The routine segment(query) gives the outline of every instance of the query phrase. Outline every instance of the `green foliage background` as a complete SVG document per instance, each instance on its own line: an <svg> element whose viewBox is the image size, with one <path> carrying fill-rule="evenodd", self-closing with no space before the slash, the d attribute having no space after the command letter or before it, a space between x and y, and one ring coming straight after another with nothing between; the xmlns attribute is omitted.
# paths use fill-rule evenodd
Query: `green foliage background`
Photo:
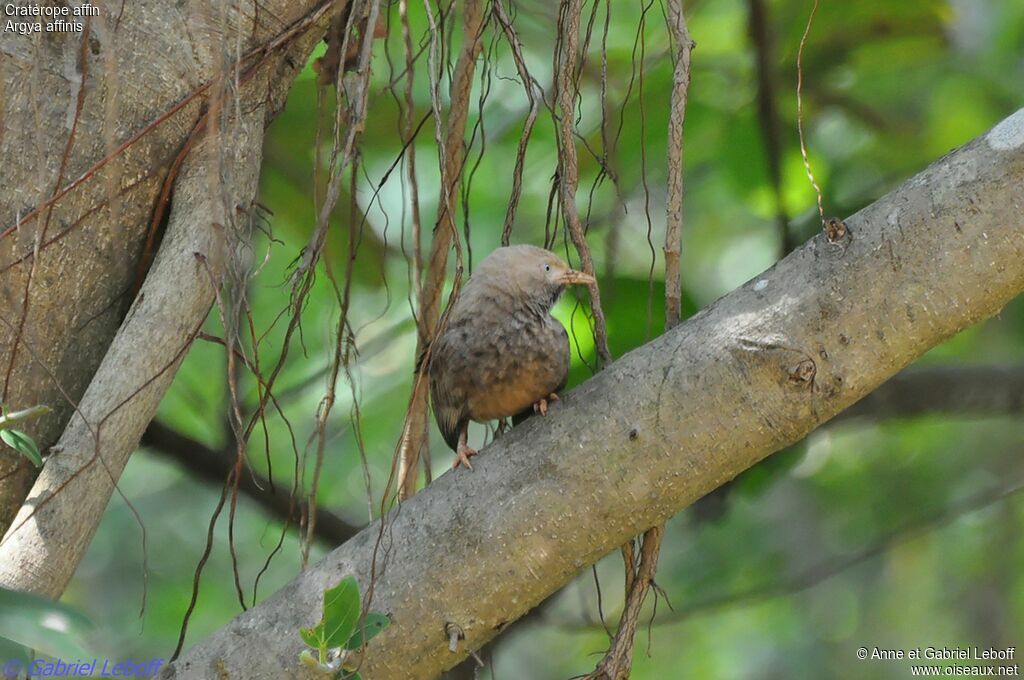
<svg viewBox="0 0 1024 680"><path fill-rule="evenodd" d="M1017 494L975 507L1024 481L1024 426L1019 419L953 416L827 426L743 477L717 517L699 520L688 511L670 523L657 579L675 611L662 600L652 626L639 635L634 678L884 678L908 675L902 662L859 662L856 647L1024 646L1024 500ZM979 134L1021 106L1024 81L1024 4L1017 0L823 2L805 52L805 118L811 161L829 214L850 215L946 152ZM374 192L401 149L396 101L385 88L403 62L398 28L376 46L373 99L363 140L355 211L365 215L354 273L352 325L360 352L353 389L340 383L318 502L356 524L366 524L386 481L410 388L415 338L408 298L409 219L400 171ZM686 8L696 46L686 123L683 276L689 314L763 270L781 255L776 210L755 103L757 82L746 1L696 0ZM617 210L616 188L606 179L587 200L600 165L581 150L580 208L593 216L589 233L606 302L613 352L620 355L661 331L666 127L672 68L661 5L653 2L645 15L642 92L636 36L644 2L613 2L607 48L609 117L622 132L612 156L626 210ZM145 523L149 594L142 618L143 544L137 520L116 495L64 601L87 612L97 625L93 648L114 658L168 656L173 649L219 489L193 479L159 452L139 451L120 484ZM257 260L270 254L248 293L258 329L265 330L288 303L288 274L314 223L313 166L318 112L314 72L307 67L267 139L261 192L274 242L262 237L253 245ZM505 43L487 39L490 90L470 157L479 166L466 188L472 263L499 244L516 146L528 106ZM565 678L590 670L606 646L589 569L538 615L504 635L496 649L494 678ZM795 58L811 2L767 1L781 131L781 194L798 242L820 228L796 139ZM295 345L277 385L301 450L312 432L339 310L323 275L304 312L302 345ZM215 448L228 445L223 348L200 341L190 352L160 410L159 420ZM1024 360L1024 304L1017 300L998 317L965 332L920 360L932 363L1018 363ZM543 109L529 151L514 242L542 243L556 152L551 116ZM240 611L223 517L188 637L191 644ZM243 497L234 520L234 541L248 604L255 579L284 530ZM549 2L522 0L516 19L534 75L549 88L556 9ZM264 475L270 459L277 484L290 485L295 463L290 437L280 417L252 439L248 462ZM586 68L578 129L589 146L600 149L600 34L595 34ZM428 235L437 208L438 178L431 120L416 141L422 214ZM291 530L259 583L258 600L291 579L301 566L298 540ZM557 309L579 341L573 383L585 379L593 347L583 312L570 297ZM337 273L346 268L350 199L345 190L325 256ZM613 623L621 598L621 563L611 555L598 566L605 613ZM415 121L430 111L424 58L417 73ZM260 350L265 367L280 353L284 324L275 325ZM449 466L450 454L432 429L435 474ZM411 3L414 41L425 31L422 9ZM242 376L245 402L255 401L254 380ZM470 126L481 119L477 84ZM358 396L361 418L355 428L353 394ZM207 330L222 333L214 312ZM619 246L607 246L615 228ZM313 559L330 547L317 544Z"/></svg>

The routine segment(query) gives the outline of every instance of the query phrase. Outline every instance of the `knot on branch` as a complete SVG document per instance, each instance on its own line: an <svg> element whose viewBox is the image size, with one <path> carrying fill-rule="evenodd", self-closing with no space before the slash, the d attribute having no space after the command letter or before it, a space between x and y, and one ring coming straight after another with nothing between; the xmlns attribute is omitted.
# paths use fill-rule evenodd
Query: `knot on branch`
<svg viewBox="0 0 1024 680"><path fill-rule="evenodd" d="M812 359L808 358L801 361L789 370L789 382L793 384L813 386L817 370L816 364Z"/></svg>
<svg viewBox="0 0 1024 680"><path fill-rule="evenodd" d="M457 624L453 622L446 622L444 630L449 642L449 651L453 653L457 652L458 642L465 639L465 635L463 629Z"/></svg>
<svg viewBox="0 0 1024 680"><path fill-rule="evenodd" d="M850 232L843 220L837 217L831 217L826 219L823 226L826 237L829 242L833 244L839 243L850 236Z"/></svg>

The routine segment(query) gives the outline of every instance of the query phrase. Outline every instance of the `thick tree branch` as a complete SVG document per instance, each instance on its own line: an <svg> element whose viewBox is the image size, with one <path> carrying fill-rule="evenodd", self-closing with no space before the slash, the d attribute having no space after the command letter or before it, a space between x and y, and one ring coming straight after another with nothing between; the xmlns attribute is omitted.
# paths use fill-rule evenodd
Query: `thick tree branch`
<svg viewBox="0 0 1024 680"><path fill-rule="evenodd" d="M162 678L208 678L216 671L247 678L305 677L296 660L302 644L296 629L318 619L323 590L352 573L364 589L374 578L372 609L388 612L394 622L369 645L361 672L374 680L431 677L455 664L594 561L778 449L789 444L861 399L930 347L997 311L1024 288L1024 226L1020 188L1024 182L1024 109L982 137L949 155L845 222L853 238L839 247L819 235L771 268L667 334L625 356L559 402L547 418L528 421L484 450L473 470L446 474L386 517L388 541L377 550L378 527L368 528L259 606L243 614L164 670ZM458 624L466 637L453 654L443 630L448 622Z"/></svg>
<svg viewBox="0 0 1024 680"><path fill-rule="evenodd" d="M195 477L219 487L223 485L236 464L234 456L209 448L201 442L192 439L157 421L153 421L147 428L140 444L176 462ZM251 471L246 471L238 479L238 492L248 497L271 515L283 522L290 521L298 528L303 520L305 501L291 496L291 490L282 485L271 485L269 480ZM325 543L332 545L342 544L360 530L337 515L322 508L317 508L314 535Z"/></svg>

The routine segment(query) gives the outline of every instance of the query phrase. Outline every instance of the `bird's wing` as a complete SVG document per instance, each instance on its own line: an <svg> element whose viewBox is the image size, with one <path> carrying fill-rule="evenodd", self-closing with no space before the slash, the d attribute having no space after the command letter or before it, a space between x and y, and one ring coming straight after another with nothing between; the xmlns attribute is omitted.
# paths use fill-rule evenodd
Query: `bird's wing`
<svg viewBox="0 0 1024 680"><path fill-rule="evenodd" d="M449 341L448 333L438 338L432 352L430 370L430 383L431 401L435 419L445 441L453 451L457 449L460 430L468 420L468 407L464 390L460 389L455 379L458 374L458 361L459 355Z"/></svg>

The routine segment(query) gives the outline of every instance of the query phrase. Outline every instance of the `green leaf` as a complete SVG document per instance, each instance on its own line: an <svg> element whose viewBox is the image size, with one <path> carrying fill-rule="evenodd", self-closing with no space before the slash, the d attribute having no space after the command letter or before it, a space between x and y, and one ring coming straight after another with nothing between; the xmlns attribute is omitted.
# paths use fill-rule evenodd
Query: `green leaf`
<svg viewBox="0 0 1024 680"><path fill-rule="evenodd" d="M324 608L322 625L327 648L341 647L346 644L352 635L361 612L361 602L358 586L354 577L350 576L342 580L336 587L324 591Z"/></svg>
<svg viewBox="0 0 1024 680"><path fill-rule="evenodd" d="M300 628L299 633L305 643L315 649L320 649L325 642L323 634L323 624L322 622L311 628Z"/></svg>
<svg viewBox="0 0 1024 680"><path fill-rule="evenodd" d="M37 467L41 467L43 463L40 453L33 439L23 432L12 429L4 429L0 431L0 438L9 446L21 454L29 460Z"/></svg>
<svg viewBox="0 0 1024 680"><path fill-rule="evenodd" d="M372 639L391 623L390 618L386 615L379 612L369 612L363 621L362 626L357 628L345 645L345 648L351 650L359 649L363 645L364 641L368 642Z"/></svg>
<svg viewBox="0 0 1024 680"><path fill-rule="evenodd" d="M54 657L89 657L88 653L79 641L91 628L91 623L79 612L62 604L37 596L10 590L0 587L0 637L4 638Z"/></svg>

